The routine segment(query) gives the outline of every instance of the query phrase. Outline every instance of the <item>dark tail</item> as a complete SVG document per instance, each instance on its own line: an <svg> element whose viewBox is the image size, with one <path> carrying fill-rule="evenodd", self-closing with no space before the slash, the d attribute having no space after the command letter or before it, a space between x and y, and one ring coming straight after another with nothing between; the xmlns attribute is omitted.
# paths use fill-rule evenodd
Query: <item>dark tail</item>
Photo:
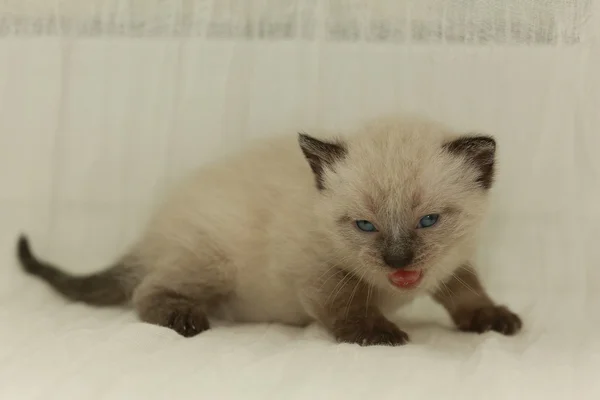
<svg viewBox="0 0 600 400"><path fill-rule="evenodd" d="M39 277L45 281L66 298L74 301L78 301L98 306L112 306L126 303L130 299L134 284L131 273L122 263L100 272L86 276L75 276L64 272L54 265L38 259L32 252L28 240L25 236L21 236L18 241L17 250L18 259L26 272Z"/></svg>

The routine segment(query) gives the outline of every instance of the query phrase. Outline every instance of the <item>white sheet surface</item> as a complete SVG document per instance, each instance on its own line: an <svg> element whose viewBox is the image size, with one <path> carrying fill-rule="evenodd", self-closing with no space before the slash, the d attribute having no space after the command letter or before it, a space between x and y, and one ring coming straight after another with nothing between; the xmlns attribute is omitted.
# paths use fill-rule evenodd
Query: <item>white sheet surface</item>
<svg viewBox="0 0 600 400"><path fill-rule="evenodd" d="M188 36L132 38L126 35L87 37L7 35L0 40L0 399L158 399L168 398L307 399L534 399L600 399L600 245L600 158L595 155L600 148L600 51L594 26L575 42L517 46L505 44L477 45L320 40L244 40ZM491 216L483 233L478 263L493 296L523 315L525 331L511 339L492 333L480 336L455 333L444 313L426 299L398 313L398 322L411 336L412 344L398 348L365 348L336 344L316 325L303 330L275 325L217 326L194 339L183 339L171 331L139 323L129 310L101 310L64 302L40 282L20 274L12 252L18 232L30 232L36 251L76 272L88 272L110 263L133 239L145 220L156 193L180 174L230 150L243 147L245 141L268 134L290 134L317 126L341 130L361 119L399 110L421 112L463 129L493 133L499 141L499 174Z"/></svg>

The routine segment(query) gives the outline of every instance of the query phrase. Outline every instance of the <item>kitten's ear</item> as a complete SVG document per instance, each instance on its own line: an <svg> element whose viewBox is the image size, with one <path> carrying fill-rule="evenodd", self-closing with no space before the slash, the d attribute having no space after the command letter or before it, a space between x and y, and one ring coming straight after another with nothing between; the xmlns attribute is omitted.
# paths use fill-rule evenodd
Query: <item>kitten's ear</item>
<svg viewBox="0 0 600 400"><path fill-rule="evenodd" d="M324 177L323 176L325 168L331 168L334 163L344 158L347 152L346 146L341 141L332 142L320 140L303 133L299 133L298 140L300 147L310 166L315 176L317 188L320 190L324 189L323 181Z"/></svg>
<svg viewBox="0 0 600 400"><path fill-rule="evenodd" d="M494 171L496 144L494 137L483 135L466 135L451 141L445 144L444 148L452 154L463 156L465 159L479 170L479 175L477 182L483 189L488 189L492 186L494 178Z"/></svg>

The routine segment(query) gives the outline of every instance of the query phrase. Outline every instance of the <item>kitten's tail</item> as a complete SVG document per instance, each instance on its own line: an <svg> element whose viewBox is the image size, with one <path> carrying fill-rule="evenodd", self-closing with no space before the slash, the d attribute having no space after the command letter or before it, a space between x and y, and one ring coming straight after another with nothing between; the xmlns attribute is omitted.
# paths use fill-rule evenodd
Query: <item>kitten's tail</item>
<svg viewBox="0 0 600 400"><path fill-rule="evenodd" d="M85 276L77 276L71 275L51 264L37 258L32 252L28 240L25 236L21 236L18 241L17 250L17 256L23 268L26 272L39 277L45 281L66 298L74 301L78 301L98 306L110 306L128 303L136 283L130 269L123 262L100 272Z"/></svg>

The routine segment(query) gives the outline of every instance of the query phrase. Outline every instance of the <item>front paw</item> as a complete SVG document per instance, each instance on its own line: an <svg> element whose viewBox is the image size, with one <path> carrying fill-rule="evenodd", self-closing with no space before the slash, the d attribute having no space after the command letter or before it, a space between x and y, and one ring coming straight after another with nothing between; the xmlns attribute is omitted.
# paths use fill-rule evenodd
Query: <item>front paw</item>
<svg viewBox="0 0 600 400"><path fill-rule="evenodd" d="M457 321L457 326L461 331L482 333L490 331L495 331L505 335L513 335L519 332L522 327L522 323L521 319L507 308L503 306L487 306L470 311L460 315Z"/></svg>
<svg viewBox="0 0 600 400"><path fill-rule="evenodd" d="M347 343L354 343L362 346L381 345L394 346L406 344L409 340L408 335L394 324L383 317L380 316L350 321L343 321L334 328L334 334L338 342Z"/></svg>

